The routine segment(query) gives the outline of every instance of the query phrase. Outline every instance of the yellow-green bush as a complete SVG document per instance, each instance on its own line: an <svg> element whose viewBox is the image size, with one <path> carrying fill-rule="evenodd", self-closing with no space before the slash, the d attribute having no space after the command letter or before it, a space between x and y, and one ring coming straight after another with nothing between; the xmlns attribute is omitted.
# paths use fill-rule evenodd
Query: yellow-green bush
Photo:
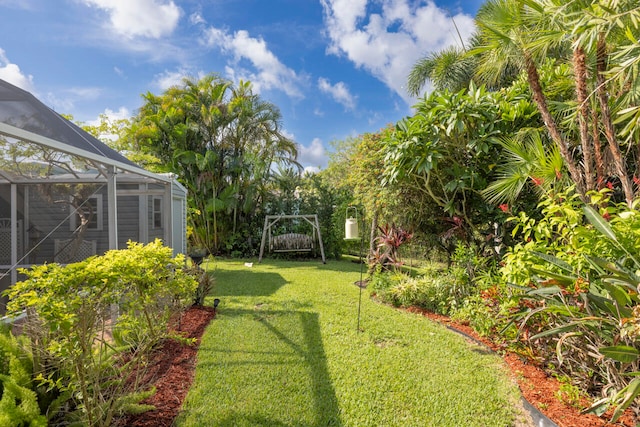
<svg viewBox="0 0 640 427"><path fill-rule="evenodd" d="M138 365L143 362L148 350L166 335L169 316L192 302L198 282L186 272L183 256L172 258L172 250L158 240L146 245L130 242L126 250L116 250L69 265L45 264L21 271L27 277L6 292L9 297L8 312L12 314L27 310L26 334L32 341L35 378L53 394L68 397L64 412L58 416L92 426L108 426L124 407L130 407L132 393L136 392L130 377Z"/></svg>

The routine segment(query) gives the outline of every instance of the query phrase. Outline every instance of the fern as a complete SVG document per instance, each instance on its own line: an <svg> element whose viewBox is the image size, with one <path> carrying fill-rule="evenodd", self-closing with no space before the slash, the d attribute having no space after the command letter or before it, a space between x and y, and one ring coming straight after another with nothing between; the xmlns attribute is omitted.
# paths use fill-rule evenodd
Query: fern
<svg viewBox="0 0 640 427"><path fill-rule="evenodd" d="M145 391L141 391L128 394L119 398L117 402L120 414L131 414L135 415L156 409L156 407L152 405L139 403L143 400L155 395L156 391L155 386L150 389Z"/></svg>
<svg viewBox="0 0 640 427"><path fill-rule="evenodd" d="M30 354L10 332L2 331L0 335L0 426L24 426L35 427L47 425L47 419L41 413L36 392L32 388L33 361Z"/></svg>

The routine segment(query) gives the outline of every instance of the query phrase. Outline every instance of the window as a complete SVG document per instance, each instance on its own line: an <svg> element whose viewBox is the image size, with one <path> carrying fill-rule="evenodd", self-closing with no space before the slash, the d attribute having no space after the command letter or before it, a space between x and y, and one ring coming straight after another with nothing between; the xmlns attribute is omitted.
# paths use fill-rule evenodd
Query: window
<svg viewBox="0 0 640 427"><path fill-rule="evenodd" d="M161 197L154 197L153 200L152 210L152 214L153 228L156 229L162 228L163 226L162 216L163 200Z"/></svg>
<svg viewBox="0 0 640 427"><path fill-rule="evenodd" d="M102 195L99 194L90 196L81 206L77 208L70 204L71 213L72 212L70 224L70 228L73 232L81 223L81 214L89 221L87 229L90 230L103 230L103 212Z"/></svg>

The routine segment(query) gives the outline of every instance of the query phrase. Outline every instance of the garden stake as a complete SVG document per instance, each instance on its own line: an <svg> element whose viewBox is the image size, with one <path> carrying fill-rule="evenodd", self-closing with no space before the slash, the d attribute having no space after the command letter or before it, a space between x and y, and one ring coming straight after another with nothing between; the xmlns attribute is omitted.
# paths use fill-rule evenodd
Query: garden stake
<svg viewBox="0 0 640 427"><path fill-rule="evenodd" d="M361 304L363 281L363 256L364 238L360 236L358 224L358 212L356 206L350 206L346 208L345 233L345 240L355 240L360 239L361 243L359 256L360 270L360 281L356 283L359 288L358 315L357 313L357 331L361 332L360 325ZM355 217L348 217L349 210L353 210L355 213ZM364 229L364 222L363 224L363 231Z"/></svg>
<svg viewBox="0 0 640 427"><path fill-rule="evenodd" d="M361 332L360 325L361 300L362 299L363 277L363 252L364 240L365 239L361 238L361 244L359 257L360 265L360 280L358 284L359 290L358 314L357 319L357 331Z"/></svg>

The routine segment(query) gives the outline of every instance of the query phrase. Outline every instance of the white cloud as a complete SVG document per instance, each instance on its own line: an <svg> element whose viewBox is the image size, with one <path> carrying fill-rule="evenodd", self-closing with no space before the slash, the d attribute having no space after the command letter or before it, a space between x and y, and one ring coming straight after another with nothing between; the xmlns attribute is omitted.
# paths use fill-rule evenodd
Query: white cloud
<svg viewBox="0 0 640 427"><path fill-rule="evenodd" d="M241 30L232 34L218 28L210 27L206 32L205 45L212 47L216 47L225 52L231 53L235 59L225 67L227 74L233 81L244 80L251 81L255 90L259 93L263 90L270 90L275 89L284 91L288 95L295 98L304 98L299 87L302 79L295 71L285 66L269 49L264 39L251 37L247 31ZM251 69L247 68L239 63L243 60L250 62Z"/></svg>
<svg viewBox="0 0 640 427"><path fill-rule="evenodd" d="M73 87L65 91L70 94L77 99L90 100L94 100L99 98L103 92L103 89L98 87Z"/></svg>
<svg viewBox="0 0 640 427"><path fill-rule="evenodd" d="M123 106L122 106L116 111L107 108L96 118L87 122L87 125L99 127L104 117L108 123L114 123L119 120L131 118L131 113L129 109ZM114 141L118 139L118 135L109 133L103 133L99 135L101 140L105 140Z"/></svg>
<svg viewBox="0 0 640 427"><path fill-rule="evenodd" d="M295 141L295 135L287 130L286 129L282 129L281 132L282 135L286 138L290 140Z"/></svg>
<svg viewBox="0 0 640 427"><path fill-rule="evenodd" d="M57 91L56 93L48 92L44 98L43 101L57 111L61 113L72 113L75 109L76 103L97 100L102 96L104 89L97 87L72 87Z"/></svg>
<svg viewBox="0 0 640 427"><path fill-rule="evenodd" d="M206 20L203 17L201 13L197 12L190 14L189 20L191 24L196 25L202 24L206 24Z"/></svg>
<svg viewBox="0 0 640 427"><path fill-rule="evenodd" d="M203 78L206 74L202 71L194 72L186 68L181 68L175 71L169 71L167 70L162 73L155 75L152 84L161 90L164 91L174 86L183 86L183 78L190 78L198 80Z"/></svg>
<svg viewBox="0 0 640 427"><path fill-rule="evenodd" d="M25 75L17 64L11 63L6 55L4 50L0 48L0 79L4 80L33 94L34 90L33 77L32 75Z"/></svg>
<svg viewBox="0 0 640 427"><path fill-rule="evenodd" d="M153 85L164 91L168 89L173 86L177 86L182 84L182 79L190 75L184 70L179 70L175 71L166 71L162 73L155 76L154 79Z"/></svg>
<svg viewBox="0 0 640 427"><path fill-rule="evenodd" d="M324 11L326 32L330 40L327 53L340 56L345 56L357 66L361 67L383 82L408 102L413 102L403 87L413 64L429 52L437 51L454 44L460 44L452 19L454 20L463 38L468 40L475 28L473 19L470 15L459 14L452 16L443 9L438 8L432 0L417 2L406 0L382 0L378 2L370 2L366 0L321 0ZM373 7L379 3L383 3L379 13L367 14L367 7Z"/></svg>
<svg viewBox="0 0 640 427"><path fill-rule="evenodd" d="M111 121L115 121L123 119L129 119L131 116L131 111L127 107L122 106L116 111L106 108L102 114ZM94 120L88 123L95 126L100 124L100 117Z"/></svg>
<svg viewBox="0 0 640 427"><path fill-rule="evenodd" d="M327 166L328 162L328 156L320 138L314 138L310 145L306 146L300 144L298 152L298 161L305 169L309 167L322 168Z"/></svg>
<svg viewBox="0 0 640 427"><path fill-rule="evenodd" d="M171 34L177 26L182 13L179 7L171 0L167 2L163 0L83 0L86 5L96 7L105 11L109 16L111 27L115 32L128 38L143 37L157 39Z"/></svg>
<svg viewBox="0 0 640 427"><path fill-rule="evenodd" d="M305 166L303 173L312 174L314 174L320 172L320 168L319 167L311 166L307 166L306 168Z"/></svg>
<svg viewBox="0 0 640 427"><path fill-rule="evenodd" d="M355 108L356 98L350 93L348 88L344 82L339 82L333 85L326 79L322 77L318 79L318 86L322 93L326 93L332 96L334 100L344 106L348 110L352 110Z"/></svg>

